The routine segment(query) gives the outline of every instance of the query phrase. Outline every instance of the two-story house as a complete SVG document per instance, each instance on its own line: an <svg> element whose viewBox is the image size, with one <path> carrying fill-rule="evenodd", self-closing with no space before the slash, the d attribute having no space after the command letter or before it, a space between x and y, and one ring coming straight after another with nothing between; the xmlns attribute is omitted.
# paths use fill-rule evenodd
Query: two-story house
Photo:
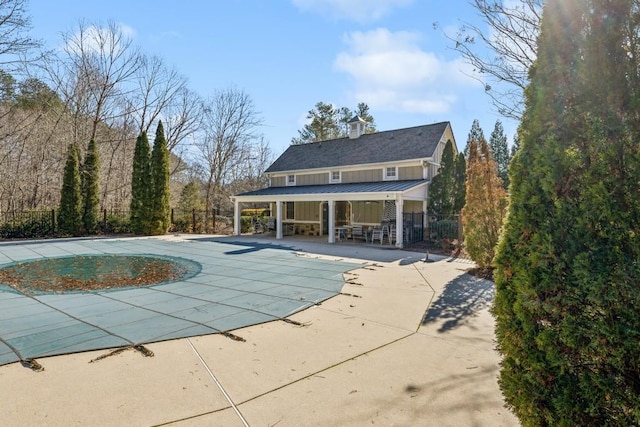
<svg viewBox="0 0 640 427"><path fill-rule="evenodd" d="M426 225L429 182L437 173L444 146L449 139L456 148L454 136L449 122L364 134L365 121L356 116L349 122L350 132L348 137L300 145L291 145L265 172L271 184L266 188L234 196L235 234L240 235L240 214L242 207L248 203L269 203L275 220L276 237L280 239L287 234L298 234L326 236L329 244L344 238L344 229L350 227L364 230L365 239L382 226L387 228L388 241L400 248L411 232L402 219L408 213L422 213L420 227Z"/></svg>

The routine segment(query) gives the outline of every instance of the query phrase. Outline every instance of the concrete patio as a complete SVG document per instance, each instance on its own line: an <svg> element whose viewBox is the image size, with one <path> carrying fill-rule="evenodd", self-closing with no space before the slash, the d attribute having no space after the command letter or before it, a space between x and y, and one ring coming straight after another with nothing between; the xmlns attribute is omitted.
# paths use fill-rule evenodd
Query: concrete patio
<svg viewBox="0 0 640 427"><path fill-rule="evenodd" d="M246 341L237 341L220 334L199 335L147 344L153 358L131 349L100 358L111 353L106 349L36 359L45 369L37 373L15 362L0 367L0 407L3 423L16 426L57 425L293 426L336 425L516 426L517 421L504 406L497 382L499 356L494 350L493 320L488 311L494 292L492 283L465 274L471 263L447 259L426 263L420 261L424 254L399 250L327 244L291 239L284 242L251 236L220 238L196 236L166 236L148 240L167 242L197 241L201 245L232 244L241 251L257 244L279 246L296 256L325 263L345 272L342 293L287 317L287 321L278 320L233 330L234 335ZM306 277L310 285L317 279Z"/></svg>

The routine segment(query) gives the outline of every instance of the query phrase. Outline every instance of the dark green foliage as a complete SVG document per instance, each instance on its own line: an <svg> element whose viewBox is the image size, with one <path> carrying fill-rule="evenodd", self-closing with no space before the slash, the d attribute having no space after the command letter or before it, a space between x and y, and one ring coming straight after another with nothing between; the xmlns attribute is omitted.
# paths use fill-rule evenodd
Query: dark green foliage
<svg viewBox="0 0 640 427"><path fill-rule="evenodd" d="M164 234L169 230L170 222L170 201L169 178L169 154L163 128L162 122L158 123L153 148L151 155L151 165L150 172L151 176L150 213L148 220L149 227L148 233L154 235L159 235Z"/></svg>
<svg viewBox="0 0 640 427"><path fill-rule="evenodd" d="M519 138L517 134L513 136L513 142L510 150L510 154L509 161L514 157L517 152L519 148Z"/></svg>
<svg viewBox="0 0 640 427"><path fill-rule="evenodd" d="M47 84L36 78L28 78L24 81L19 83L19 92L16 96L16 102L19 107L25 109L45 109L57 106L61 106L64 104L56 92L50 88Z"/></svg>
<svg viewBox="0 0 640 427"><path fill-rule="evenodd" d="M111 234L124 234L133 232L131 225L130 219L125 215L112 214L108 215L106 223L104 227L104 233Z"/></svg>
<svg viewBox="0 0 640 427"><path fill-rule="evenodd" d="M248 232L252 231L253 227L252 226L252 216L241 216L240 219L241 229L241 233L248 233Z"/></svg>
<svg viewBox="0 0 640 427"><path fill-rule="evenodd" d="M82 226L82 205L81 182L79 167L79 151L76 145L71 144L68 148L68 153L64 171L59 211L58 216L58 231L63 234L77 236L81 234Z"/></svg>
<svg viewBox="0 0 640 427"><path fill-rule="evenodd" d="M485 140L485 137L482 128L481 128L478 120L474 119L472 126L468 135L467 141L463 152L466 158L468 156L469 150L469 146L471 141L475 141L479 143L479 141Z"/></svg>
<svg viewBox="0 0 640 427"><path fill-rule="evenodd" d="M144 132L137 138L134 152L132 176L132 186L130 208L130 220L133 233L138 234L146 234L147 230L145 223L145 219L149 217L149 203L151 183L150 164L150 148L146 132Z"/></svg>
<svg viewBox="0 0 640 427"><path fill-rule="evenodd" d="M495 259L496 298L494 308L498 349L503 356L499 382L507 404L524 425L640 426L640 126L640 63L640 47L636 38L640 24L637 4L629 0L546 0L544 8L536 65L531 71L531 83L526 92L526 109L520 129L520 147L512 160L509 213Z"/></svg>
<svg viewBox="0 0 640 427"><path fill-rule="evenodd" d="M194 181L190 181L181 191L179 205L179 209L185 212L193 211L193 209L198 210L204 209L204 202L201 190L201 186L198 182Z"/></svg>
<svg viewBox="0 0 640 427"><path fill-rule="evenodd" d="M503 182L504 189L507 189L509 184L508 175L508 169L510 157L507 141L507 137L504 132L504 129L501 122L497 119L494 129L490 135L489 144L493 157L496 163L498 175Z"/></svg>
<svg viewBox="0 0 640 427"><path fill-rule="evenodd" d="M30 211L18 215L4 222L0 226L0 239L28 239L48 237L53 235L53 230L52 215L51 211Z"/></svg>
<svg viewBox="0 0 640 427"><path fill-rule="evenodd" d="M367 104L363 103L359 103L356 109L352 111L345 107L340 108L336 108L331 104L322 102L318 102L313 109L308 112L307 117L311 122L307 124L300 130L298 138L292 138L292 144L302 144L339 138L348 136L349 130L348 121L357 115L366 121L365 129L365 133L372 133L376 132L375 121L369 112L369 108Z"/></svg>
<svg viewBox="0 0 640 427"><path fill-rule="evenodd" d="M441 219L434 221L429 224L430 239L434 241L442 242L443 240L452 241L458 239L459 233L459 225L458 221L455 217L451 217L454 219Z"/></svg>
<svg viewBox="0 0 640 427"><path fill-rule="evenodd" d="M82 218L85 231L90 234L95 233L97 229L99 218L99 158L97 149L97 145L93 139L89 143L82 170L81 178L83 210Z"/></svg>
<svg viewBox="0 0 640 427"><path fill-rule="evenodd" d="M459 153L456 160L455 164L456 169L455 174L455 186L454 201L453 212L461 212L465 204L466 196L466 161L465 157L463 153Z"/></svg>
<svg viewBox="0 0 640 427"><path fill-rule="evenodd" d="M455 210L459 202L460 198L456 190L460 188L459 183L456 179L457 175L456 171L456 158L452 141L448 140L444 148L437 175L432 180L429 190L429 210L434 213L448 215L460 212Z"/></svg>
<svg viewBox="0 0 640 427"><path fill-rule="evenodd" d="M5 71L0 70L0 102L9 104L13 103L15 99L16 81L14 77L10 74Z"/></svg>

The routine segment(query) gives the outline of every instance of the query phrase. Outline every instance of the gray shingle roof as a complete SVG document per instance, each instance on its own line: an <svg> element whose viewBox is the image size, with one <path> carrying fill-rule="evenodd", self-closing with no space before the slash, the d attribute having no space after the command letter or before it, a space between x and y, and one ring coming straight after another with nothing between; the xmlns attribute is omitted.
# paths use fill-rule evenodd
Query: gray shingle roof
<svg viewBox="0 0 640 427"><path fill-rule="evenodd" d="M408 180L406 181L391 181L375 182L317 185L278 187L273 187L265 188L240 194L237 196L263 196L317 194L334 194L357 193L369 193L384 192L405 191L428 181L424 180Z"/></svg>
<svg viewBox="0 0 640 427"><path fill-rule="evenodd" d="M356 139L343 138L299 145L292 145L264 172L269 173L308 169L336 167L352 165L389 162L413 159L427 158L432 156L449 122L442 122L434 124L362 135Z"/></svg>

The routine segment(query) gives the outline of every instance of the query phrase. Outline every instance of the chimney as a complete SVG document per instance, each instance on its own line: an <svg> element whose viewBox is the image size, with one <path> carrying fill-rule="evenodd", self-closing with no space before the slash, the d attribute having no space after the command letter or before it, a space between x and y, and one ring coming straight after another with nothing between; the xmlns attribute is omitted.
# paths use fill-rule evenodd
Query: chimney
<svg viewBox="0 0 640 427"><path fill-rule="evenodd" d="M348 121L349 129L349 139L356 139L360 137L364 132L366 121L359 116L357 115Z"/></svg>

